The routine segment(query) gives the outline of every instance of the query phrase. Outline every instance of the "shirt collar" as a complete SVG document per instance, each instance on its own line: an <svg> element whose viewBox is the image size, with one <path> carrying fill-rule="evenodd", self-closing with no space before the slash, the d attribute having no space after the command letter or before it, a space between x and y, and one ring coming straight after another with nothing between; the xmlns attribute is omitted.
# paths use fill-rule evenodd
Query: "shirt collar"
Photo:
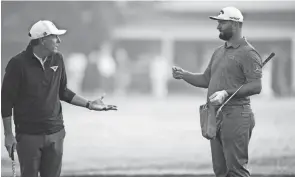
<svg viewBox="0 0 295 177"><path fill-rule="evenodd" d="M224 46L226 47L224 48L235 48L236 49L242 45L244 45L246 43L246 39L247 38L243 37L242 38L238 40L231 43L225 42Z"/></svg>
<svg viewBox="0 0 295 177"><path fill-rule="evenodd" d="M27 56L32 57L34 57L33 53L33 49L30 43L27 47L25 53L26 51Z"/></svg>
<svg viewBox="0 0 295 177"><path fill-rule="evenodd" d="M34 57L41 61L41 62L45 62L47 60L47 56L43 61L43 59L39 57L34 53L33 52Z"/></svg>
<svg viewBox="0 0 295 177"><path fill-rule="evenodd" d="M33 52L33 48L31 44L29 44L26 49L27 56L31 58L33 58L33 57L38 59L39 60L43 61L42 60L42 59L34 54ZM44 61L48 59L50 59L49 55L47 58L46 56L46 59Z"/></svg>

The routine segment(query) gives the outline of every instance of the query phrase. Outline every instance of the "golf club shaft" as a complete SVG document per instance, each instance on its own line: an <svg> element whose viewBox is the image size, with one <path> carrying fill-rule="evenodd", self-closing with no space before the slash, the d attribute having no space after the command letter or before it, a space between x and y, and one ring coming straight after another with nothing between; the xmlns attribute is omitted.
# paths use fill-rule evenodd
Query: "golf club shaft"
<svg viewBox="0 0 295 177"><path fill-rule="evenodd" d="M218 116L221 111L221 110L226 103L230 100L231 100L231 99L235 94L236 96L236 94L243 86L243 85L239 87L234 93L234 94L231 95L222 105L218 110L216 116ZM273 52L263 61L262 66L262 67L275 56L275 53Z"/></svg>
<svg viewBox="0 0 295 177"><path fill-rule="evenodd" d="M12 177L16 177L16 165L14 155L14 151L12 147L11 157L12 163Z"/></svg>

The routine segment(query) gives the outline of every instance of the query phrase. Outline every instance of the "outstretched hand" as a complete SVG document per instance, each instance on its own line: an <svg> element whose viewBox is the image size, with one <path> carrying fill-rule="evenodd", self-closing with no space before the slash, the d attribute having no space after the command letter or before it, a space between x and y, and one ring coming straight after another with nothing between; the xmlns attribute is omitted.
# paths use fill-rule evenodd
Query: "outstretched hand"
<svg viewBox="0 0 295 177"><path fill-rule="evenodd" d="M105 96L105 94L100 98L90 102L89 109L91 110L102 111L117 110L117 106L113 105L106 105L103 101L103 100Z"/></svg>

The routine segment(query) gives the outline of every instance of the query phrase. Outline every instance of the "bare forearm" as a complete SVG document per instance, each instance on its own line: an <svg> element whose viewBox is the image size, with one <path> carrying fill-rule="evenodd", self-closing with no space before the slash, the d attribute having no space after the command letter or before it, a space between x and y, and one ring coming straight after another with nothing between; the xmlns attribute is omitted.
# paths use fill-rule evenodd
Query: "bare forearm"
<svg viewBox="0 0 295 177"><path fill-rule="evenodd" d="M71 101L70 104L71 104L82 107L86 107L86 105L88 101L87 99L80 97L82 96L75 95Z"/></svg>
<svg viewBox="0 0 295 177"><path fill-rule="evenodd" d="M12 135L13 134L12 127L12 118L10 115L9 117L5 117L1 120L3 120L4 132L5 135Z"/></svg>
<svg viewBox="0 0 295 177"><path fill-rule="evenodd" d="M250 96L257 94L259 94L260 93L262 88L261 84L261 80L256 80L258 81L255 81L248 83L244 85L243 86L237 93L234 97L239 98ZM229 96L233 94L237 89L236 88L234 89L230 89L226 90L229 95Z"/></svg>
<svg viewBox="0 0 295 177"><path fill-rule="evenodd" d="M196 87L204 88L208 88L209 83L202 73L193 73L186 71L183 77L183 80L192 85Z"/></svg>

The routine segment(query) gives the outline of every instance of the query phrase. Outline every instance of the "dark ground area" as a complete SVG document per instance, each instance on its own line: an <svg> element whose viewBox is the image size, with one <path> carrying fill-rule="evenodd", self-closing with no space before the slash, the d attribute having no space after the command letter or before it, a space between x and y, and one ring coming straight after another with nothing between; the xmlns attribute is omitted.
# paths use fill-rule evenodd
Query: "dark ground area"
<svg viewBox="0 0 295 177"><path fill-rule="evenodd" d="M63 176L66 177L214 177L214 175L172 175L166 174L168 175L99 175L83 176ZM256 174L258 175L251 175L251 177L295 177L295 173L294 175L260 175Z"/></svg>

